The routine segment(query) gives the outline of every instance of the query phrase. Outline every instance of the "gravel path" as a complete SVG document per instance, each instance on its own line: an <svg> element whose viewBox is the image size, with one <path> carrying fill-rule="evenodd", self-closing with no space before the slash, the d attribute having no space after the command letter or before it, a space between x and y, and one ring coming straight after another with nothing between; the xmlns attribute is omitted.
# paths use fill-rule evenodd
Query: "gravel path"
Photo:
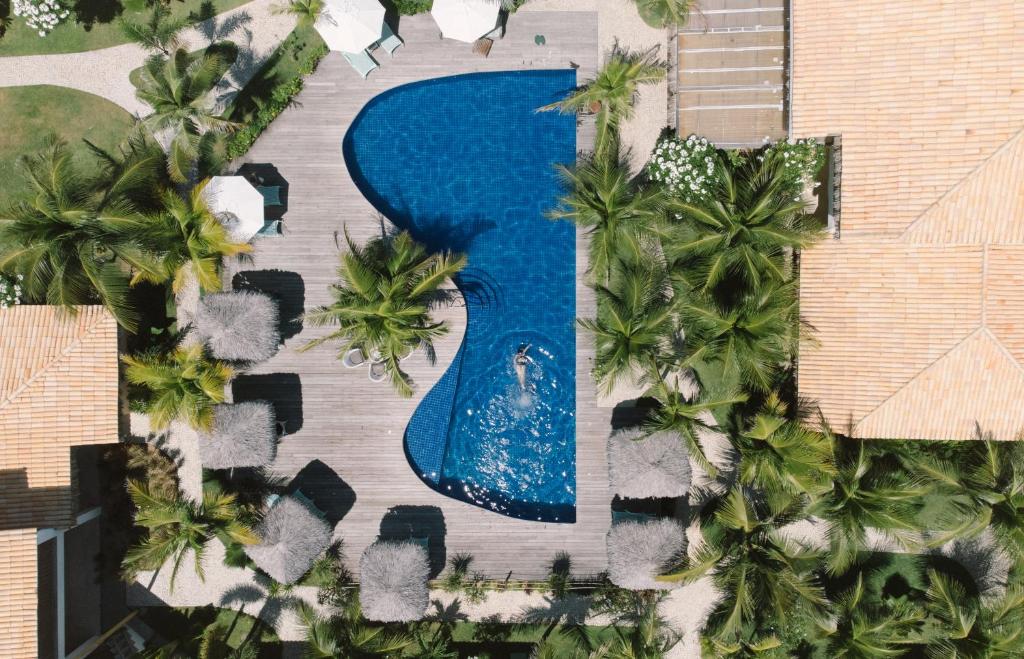
<svg viewBox="0 0 1024 659"><path fill-rule="evenodd" d="M56 85L91 93L107 99L139 117L149 114L149 106L136 99L134 88L129 80L129 73L143 64L149 52L134 44L126 44L103 49L76 53L29 56L4 57L0 69L0 87L35 85ZM239 57L216 93L218 102L223 103L249 80L259 67L294 27L295 20L292 16L271 14L271 7L279 0L255 0L247 4L219 15L186 31L183 40L188 50L198 50L214 40L229 39L240 47Z"/></svg>

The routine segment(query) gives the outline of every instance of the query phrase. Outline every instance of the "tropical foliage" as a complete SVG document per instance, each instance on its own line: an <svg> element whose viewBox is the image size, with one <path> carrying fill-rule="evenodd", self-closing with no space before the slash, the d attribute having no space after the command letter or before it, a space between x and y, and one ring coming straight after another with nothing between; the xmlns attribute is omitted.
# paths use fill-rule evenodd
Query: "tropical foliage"
<svg viewBox="0 0 1024 659"><path fill-rule="evenodd" d="M335 327L324 336L310 341L301 349L306 350L328 342L340 342L339 359L350 349L358 348L372 360L382 362L396 390L405 397L412 394L411 380L401 368L400 360L420 345L432 355L433 341L447 332L447 327L429 316L431 307L446 297L440 286L460 271L466 262L465 256L451 253L431 254L406 232L374 239L361 248L345 233L348 252L342 254L338 274L340 282L331 286L332 303L308 312L304 318L310 325Z"/></svg>
<svg viewBox="0 0 1024 659"><path fill-rule="evenodd" d="M174 17L168 5L157 3L152 6L149 16L144 23L122 17L119 20L122 31L131 41L140 45L149 50L159 52L168 55L180 46L180 34L190 23L188 17Z"/></svg>
<svg viewBox="0 0 1024 659"><path fill-rule="evenodd" d="M693 0L635 0L639 14L648 25L658 28L662 28L672 25L683 27L688 20Z"/></svg>
<svg viewBox="0 0 1024 659"><path fill-rule="evenodd" d="M125 356L121 359L126 365L125 376L129 383L143 387L150 393L147 409L152 429L159 430L168 427L172 421L181 420L196 429L209 430L213 423L213 406L225 401L225 386L233 375L232 369L225 363L209 358L200 344L179 347L167 354L151 354L136 356Z"/></svg>

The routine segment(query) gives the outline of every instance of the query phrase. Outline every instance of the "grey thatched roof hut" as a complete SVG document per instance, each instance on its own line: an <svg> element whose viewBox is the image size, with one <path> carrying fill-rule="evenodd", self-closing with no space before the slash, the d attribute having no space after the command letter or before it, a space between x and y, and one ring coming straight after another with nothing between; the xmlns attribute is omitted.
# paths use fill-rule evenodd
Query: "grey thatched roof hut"
<svg viewBox="0 0 1024 659"><path fill-rule="evenodd" d="M608 461L610 486L613 494L629 498L677 497L687 495L691 482L691 468L687 453L678 436L668 432L659 432L640 440L644 433L638 428L627 428L612 433L608 441Z"/></svg>
<svg viewBox="0 0 1024 659"><path fill-rule="evenodd" d="M365 549L360 562L360 601L364 617L370 620L385 622L407 622L421 619L425 614L429 601L428 581L429 573L428 553L424 547L414 542L377 541Z"/></svg>
<svg viewBox="0 0 1024 659"><path fill-rule="evenodd" d="M248 291L207 294L201 298L194 319L194 332L197 339L206 344L215 358L233 361L256 362L267 360L277 352L280 341L278 304L266 294Z"/></svg>
<svg viewBox="0 0 1024 659"><path fill-rule="evenodd" d="M209 433L199 432L199 450L202 466L211 469L228 469L238 467L255 467L267 465L276 457L277 437L274 411L272 405L264 401L252 401L233 404L215 405L213 428Z"/></svg>
<svg viewBox="0 0 1024 659"><path fill-rule="evenodd" d="M655 577L671 569L686 551L686 538L684 528L673 519L659 519L643 522L625 522L613 524L607 535L608 572L610 581L621 587L633 590L666 589L675 588L676 584L656 581Z"/></svg>
<svg viewBox="0 0 1024 659"><path fill-rule="evenodd" d="M279 583L290 584L301 578L312 566L314 562L331 544L332 528L311 505L292 495L284 495L266 513L257 531L262 540L257 544L246 546L245 551L257 566Z"/></svg>

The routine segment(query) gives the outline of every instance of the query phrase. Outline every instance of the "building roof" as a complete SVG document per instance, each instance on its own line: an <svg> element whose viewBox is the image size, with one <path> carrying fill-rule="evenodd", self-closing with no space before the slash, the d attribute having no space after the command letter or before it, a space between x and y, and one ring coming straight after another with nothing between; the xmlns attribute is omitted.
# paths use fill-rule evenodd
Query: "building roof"
<svg viewBox="0 0 1024 659"><path fill-rule="evenodd" d="M1024 287L1019 266L1024 258L1024 51L1024 2L998 0L982 5L940 4L923 11L915 0L873 0L852 4L838 0L793 0L792 133L798 137L842 136L841 236L806 251L801 258L801 312L816 332L800 346L799 393L817 402L830 423L839 431L862 437L952 439L974 437L976 425L1002 439L1011 439L1024 429L1024 331Z"/></svg>
<svg viewBox="0 0 1024 659"><path fill-rule="evenodd" d="M37 656L36 617L37 595L36 528L69 526L76 511L71 449L80 445L118 442L118 325L103 307L81 307L74 317L50 306L17 306L0 310L0 656L17 659Z"/></svg>

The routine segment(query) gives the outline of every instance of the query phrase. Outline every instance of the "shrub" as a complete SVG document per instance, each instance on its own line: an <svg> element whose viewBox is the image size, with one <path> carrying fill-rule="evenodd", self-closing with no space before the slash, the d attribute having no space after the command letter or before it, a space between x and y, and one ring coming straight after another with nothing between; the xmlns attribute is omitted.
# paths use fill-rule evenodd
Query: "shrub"
<svg viewBox="0 0 1024 659"><path fill-rule="evenodd" d="M392 0L391 5L392 3L396 10L401 15L412 15L425 12L430 10L434 0Z"/></svg>
<svg viewBox="0 0 1024 659"><path fill-rule="evenodd" d="M23 279L23 275L5 275L0 272L0 309L5 309L20 304L22 299L22 290L21 283Z"/></svg>
<svg viewBox="0 0 1024 659"><path fill-rule="evenodd" d="M792 185L796 195L803 187L804 182L814 177L824 164L825 158L825 146L813 138L794 140L790 139L765 146L757 155L764 157L772 157L779 158L782 163L782 169L786 176L788 185Z"/></svg>
<svg viewBox="0 0 1024 659"><path fill-rule="evenodd" d="M657 143L647 167L648 176L653 180L664 184L669 191L688 204L710 199L713 192L713 185L718 165L715 147L705 138L691 135L684 140L673 135L668 137L664 137Z"/></svg>
<svg viewBox="0 0 1024 659"><path fill-rule="evenodd" d="M15 16L24 17L28 27L36 31L40 37L44 37L64 19L68 17L69 11L60 0L14 0L12 9Z"/></svg>

